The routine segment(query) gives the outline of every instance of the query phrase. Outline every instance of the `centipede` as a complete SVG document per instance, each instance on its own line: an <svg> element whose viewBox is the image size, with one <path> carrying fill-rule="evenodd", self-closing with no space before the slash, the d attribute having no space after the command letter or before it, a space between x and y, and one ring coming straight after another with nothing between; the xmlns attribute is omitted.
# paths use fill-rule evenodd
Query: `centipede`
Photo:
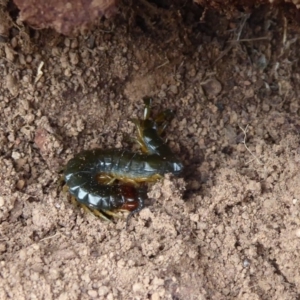
<svg viewBox="0 0 300 300"><path fill-rule="evenodd" d="M154 118L150 118L150 114L152 103L152 98L146 97L144 101L145 106L143 119L132 119L136 127L137 136L134 140L140 146L140 152L133 152L127 149L99 149L85 150L79 153L69 160L64 169L64 180L69 190L69 192L81 205L85 206L94 212L103 219L110 220L111 217L115 217L117 211L126 210L130 212L126 222L128 224L131 217L142 210L145 206L145 200L147 197L147 184L155 182L161 179L165 174L171 173L178 177L183 172L183 164L171 150L162 137L167 126L174 117L174 111L169 109L160 113Z"/></svg>

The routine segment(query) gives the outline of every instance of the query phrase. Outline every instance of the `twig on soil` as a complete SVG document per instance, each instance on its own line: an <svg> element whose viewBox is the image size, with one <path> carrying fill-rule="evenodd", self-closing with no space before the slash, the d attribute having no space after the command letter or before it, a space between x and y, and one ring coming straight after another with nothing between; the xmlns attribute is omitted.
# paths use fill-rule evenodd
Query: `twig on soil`
<svg viewBox="0 0 300 300"><path fill-rule="evenodd" d="M241 25L237 34L237 36L236 40L239 41L240 39L241 34L246 22L250 16L250 14L245 14L242 20L242 21Z"/></svg>
<svg viewBox="0 0 300 300"><path fill-rule="evenodd" d="M249 42L263 40L270 40L270 38L268 37L259 37L257 38L242 39L236 40L232 40L226 41L229 43L245 42Z"/></svg>
<svg viewBox="0 0 300 300"><path fill-rule="evenodd" d="M37 74L35 80L34 79L34 84L36 84L43 75L44 74L42 70L43 66L44 66L44 62L42 60L39 65L37 70Z"/></svg>
<svg viewBox="0 0 300 300"><path fill-rule="evenodd" d="M165 62L160 65L155 68L158 69L170 63L171 62L167 59Z"/></svg>
<svg viewBox="0 0 300 300"><path fill-rule="evenodd" d="M236 35L236 39L232 41L231 41L230 45L223 51L223 53L211 64L214 65L226 55L227 55L232 48L234 44L240 41L240 38L241 34L246 22L250 16L250 14L245 14L242 19L242 21L238 31Z"/></svg>
<svg viewBox="0 0 300 300"><path fill-rule="evenodd" d="M240 125L239 128L243 131L244 135L244 138L242 143L243 143L246 149L254 158L260 165L264 165L263 164L259 159L248 147L246 143L247 133L248 127L248 123L245 129L243 129Z"/></svg>
<svg viewBox="0 0 300 300"><path fill-rule="evenodd" d="M46 237L40 240L40 242L43 241L54 238L55 237L61 235L61 233L60 232L56 232L54 235Z"/></svg>
<svg viewBox="0 0 300 300"><path fill-rule="evenodd" d="M283 21L283 31L282 42L282 46L280 55L282 55L284 51L285 46L286 48L287 36L287 20L284 16Z"/></svg>

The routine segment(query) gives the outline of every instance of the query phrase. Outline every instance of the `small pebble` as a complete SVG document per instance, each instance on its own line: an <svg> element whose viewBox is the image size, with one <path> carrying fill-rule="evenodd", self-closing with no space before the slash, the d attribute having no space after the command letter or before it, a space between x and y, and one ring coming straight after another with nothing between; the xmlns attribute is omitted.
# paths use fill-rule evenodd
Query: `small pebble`
<svg viewBox="0 0 300 300"><path fill-rule="evenodd" d="M134 284L133 284L132 288L133 292L138 292L142 290L143 289L143 285L140 283L136 283Z"/></svg>
<svg viewBox="0 0 300 300"><path fill-rule="evenodd" d="M93 298L96 298L98 295L97 291L93 290L89 290L88 293L89 296Z"/></svg>
<svg viewBox="0 0 300 300"><path fill-rule="evenodd" d="M296 235L299 239L300 237L300 228L298 228L295 232Z"/></svg>
<svg viewBox="0 0 300 300"><path fill-rule="evenodd" d="M109 290L110 289L106 286L101 286L98 290L98 295L100 296L104 296L108 294Z"/></svg>
<svg viewBox="0 0 300 300"><path fill-rule="evenodd" d="M201 85L207 94L211 96L215 96L219 94L222 90L222 86L220 82L218 80L214 79L209 79L202 83L201 84Z"/></svg>
<svg viewBox="0 0 300 300"><path fill-rule="evenodd" d="M16 79L13 75L9 74L6 77L6 87L12 95L13 96L17 96L19 92L19 87L18 83Z"/></svg>
<svg viewBox="0 0 300 300"><path fill-rule="evenodd" d="M155 293L152 294L151 299L152 300L160 300L160 298L159 294L155 292Z"/></svg>
<svg viewBox="0 0 300 300"><path fill-rule="evenodd" d="M18 190L22 190L23 189L25 185L25 181L21 179L20 181L19 179L16 185L16 186Z"/></svg>
<svg viewBox="0 0 300 300"><path fill-rule="evenodd" d="M169 88L170 92L172 92L174 94L178 94L178 89L176 85L171 85Z"/></svg>
<svg viewBox="0 0 300 300"><path fill-rule="evenodd" d="M0 207L4 206L4 199L1 195L0 198Z"/></svg>

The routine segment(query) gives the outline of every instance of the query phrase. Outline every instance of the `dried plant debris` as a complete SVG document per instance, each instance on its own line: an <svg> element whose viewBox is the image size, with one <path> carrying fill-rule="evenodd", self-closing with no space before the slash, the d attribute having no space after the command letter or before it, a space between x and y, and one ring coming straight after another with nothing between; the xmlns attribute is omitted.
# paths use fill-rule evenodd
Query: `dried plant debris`
<svg viewBox="0 0 300 300"><path fill-rule="evenodd" d="M73 34L77 32L81 32L95 22L101 16L110 17L116 13L116 4L117 0L51 0L47 1L39 0L13 0L20 10L20 14L19 18L21 21L25 21L32 26L39 29L48 28L52 28L61 33L68 35Z"/></svg>
<svg viewBox="0 0 300 300"><path fill-rule="evenodd" d="M12 26L13 22L6 10L7 6L7 0L0 0L0 39L0 43L7 42L7 39L9 35L9 31Z"/></svg>
<svg viewBox="0 0 300 300"><path fill-rule="evenodd" d="M300 0L250 0L252 1L246 0L194 0L194 2L206 8L216 9L217 11L225 13L228 17L232 17L241 10L241 8L245 11L249 12L261 5L267 5L269 4L275 6L279 6L283 8L286 3L292 4L292 8L296 7L298 10L300 7ZM289 12L293 15L295 12Z"/></svg>

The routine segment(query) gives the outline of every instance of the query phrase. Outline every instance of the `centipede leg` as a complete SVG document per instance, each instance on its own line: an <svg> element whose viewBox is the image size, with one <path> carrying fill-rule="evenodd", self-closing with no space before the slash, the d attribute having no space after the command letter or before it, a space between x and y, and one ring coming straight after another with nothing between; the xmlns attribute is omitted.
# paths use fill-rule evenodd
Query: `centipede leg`
<svg viewBox="0 0 300 300"><path fill-rule="evenodd" d="M153 100L151 97L144 97L143 100L145 105L144 114L144 120L145 120L149 119L151 110L151 108Z"/></svg>
<svg viewBox="0 0 300 300"><path fill-rule="evenodd" d="M142 121L141 121L137 119L131 119L131 121L135 124L137 132L137 136L136 138L132 138L132 140L140 146L142 152L144 153L148 153L148 151L143 139L143 125Z"/></svg>
<svg viewBox="0 0 300 300"><path fill-rule="evenodd" d="M122 216L112 211L104 210L103 211L104 213L112 217L117 218L121 218Z"/></svg>
<svg viewBox="0 0 300 300"><path fill-rule="evenodd" d="M98 174L97 174L96 178L99 183L100 184L111 185L115 182L116 178L109 174L100 173Z"/></svg>
<svg viewBox="0 0 300 300"><path fill-rule="evenodd" d="M100 211L95 209L93 209L77 201L75 197L72 196L71 198L71 202L74 206L82 208L85 212L91 213L98 217L107 221L111 222L111 220Z"/></svg>
<svg viewBox="0 0 300 300"><path fill-rule="evenodd" d="M85 206L86 209L94 214L95 216L110 222L112 222L112 220L110 219L105 215L106 213L105 211L105 214L100 211L100 210L95 209L91 209L91 208Z"/></svg>
<svg viewBox="0 0 300 300"><path fill-rule="evenodd" d="M164 132L166 128L172 120L174 117L174 111L170 109L169 109L162 112L155 117L155 120L154 120L157 126L157 131L159 136L160 135L161 136Z"/></svg>

